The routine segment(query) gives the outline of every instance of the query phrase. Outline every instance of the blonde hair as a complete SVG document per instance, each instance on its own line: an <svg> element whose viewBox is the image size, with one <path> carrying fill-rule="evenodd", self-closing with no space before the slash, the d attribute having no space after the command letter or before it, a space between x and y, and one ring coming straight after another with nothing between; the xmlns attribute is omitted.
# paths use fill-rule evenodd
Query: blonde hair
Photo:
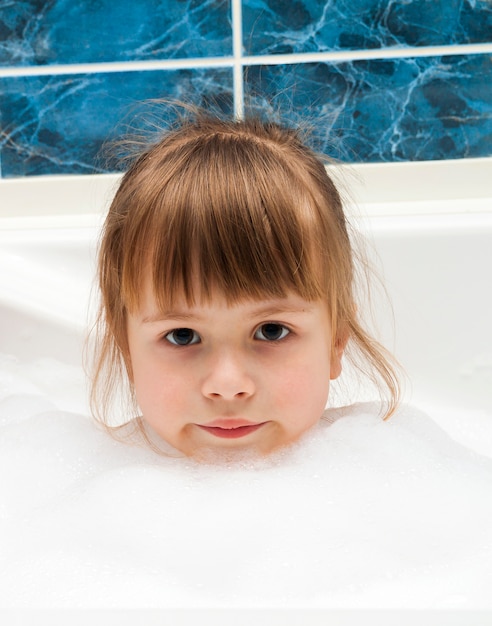
<svg viewBox="0 0 492 626"><path fill-rule="evenodd" d="M141 154L126 172L112 202L104 225L98 258L98 273L101 296L91 401L95 417L105 424L108 406L120 380L126 376L132 393L131 363L126 335L127 315L139 308L144 277L151 267L153 291L160 307L168 310L176 296L183 295L191 305L198 298L207 302L217 288L230 302L286 296L291 291L308 300L325 299L330 313L334 345L346 334L366 367L358 365L373 381L385 399L384 418L393 414L399 400L399 385L395 367L387 351L367 333L359 322L354 301L354 255L340 196L321 158L303 143L297 131L254 119L227 121L200 114L164 134L160 140Z"/></svg>

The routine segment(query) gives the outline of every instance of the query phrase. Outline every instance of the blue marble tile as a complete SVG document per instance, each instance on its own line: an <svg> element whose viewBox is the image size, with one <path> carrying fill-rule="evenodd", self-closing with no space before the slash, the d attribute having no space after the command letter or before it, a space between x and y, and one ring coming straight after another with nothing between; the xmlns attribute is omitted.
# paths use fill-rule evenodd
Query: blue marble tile
<svg viewBox="0 0 492 626"><path fill-rule="evenodd" d="M492 2L488 0L410 0L242 0L243 26L243 43L246 54L266 54L367 49L375 49L396 46L427 46L492 42Z"/></svg>
<svg viewBox="0 0 492 626"><path fill-rule="evenodd" d="M72 0L21 0L2 3L0 14L0 64L22 66L75 63L146 60L230 55L232 51L231 14L231 0L141 0L137 1L93 0L76 1Z"/></svg>
<svg viewBox="0 0 492 626"><path fill-rule="evenodd" d="M105 142L110 142L128 131L126 119L136 132L149 132L143 126L148 114L155 115L154 107L137 103L158 98L177 99L209 108L214 107L227 113L232 112L232 70L228 68L201 69L52 76L6 78L0 79L0 90L3 95L0 112L0 122L3 133L0 137L0 153L2 177L48 174L73 174L102 172L116 169L112 163L106 162L101 148ZM159 113L164 117L174 114L172 108L163 106ZM149 128L154 120L149 117Z"/></svg>
<svg viewBox="0 0 492 626"><path fill-rule="evenodd" d="M349 162L410 161L492 156L492 59L490 55L476 55L410 58L331 63L314 63L299 65L253 66L246 69L246 99L248 112L314 128L313 143L315 148L337 159Z"/></svg>

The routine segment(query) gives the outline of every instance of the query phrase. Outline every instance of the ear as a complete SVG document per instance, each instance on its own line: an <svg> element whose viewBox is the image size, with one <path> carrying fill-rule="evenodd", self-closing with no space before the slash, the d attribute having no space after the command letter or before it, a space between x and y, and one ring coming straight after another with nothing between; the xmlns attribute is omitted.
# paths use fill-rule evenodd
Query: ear
<svg viewBox="0 0 492 626"><path fill-rule="evenodd" d="M344 324L338 330L336 339L331 350L330 371L330 379L333 380L339 377L342 371L342 358L350 336L348 324Z"/></svg>

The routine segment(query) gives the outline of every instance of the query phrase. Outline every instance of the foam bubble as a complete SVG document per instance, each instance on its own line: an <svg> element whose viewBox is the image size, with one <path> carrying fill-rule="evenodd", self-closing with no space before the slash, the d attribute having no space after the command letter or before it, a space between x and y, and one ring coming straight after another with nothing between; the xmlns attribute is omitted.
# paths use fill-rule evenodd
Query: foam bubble
<svg viewBox="0 0 492 626"><path fill-rule="evenodd" d="M114 441L85 415L58 408L59 397L49 398L27 368L25 396L19 383L13 396L4 396L0 411L9 413L0 426L0 551L3 563L0 580L5 607L132 607L299 606L341 608L492 608L490 589L492 581L492 461L459 444L421 412L407 407L388 422L380 421L375 404L364 404L334 411L296 445L262 461L244 458L238 463L200 464L185 458L167 458L143 447ZM20 384L22 368L15 370Z"/></svg>

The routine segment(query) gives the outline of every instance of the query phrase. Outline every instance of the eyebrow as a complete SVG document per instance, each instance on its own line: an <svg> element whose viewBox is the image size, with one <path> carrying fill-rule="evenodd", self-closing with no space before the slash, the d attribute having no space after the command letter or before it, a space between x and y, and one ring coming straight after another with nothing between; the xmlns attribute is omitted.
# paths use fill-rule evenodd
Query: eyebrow
<svg viewBox="0 0 492 626"><path fill-rule="evenodd" d="M273 317L279 314L291 314L308 313L312 312L313 308L312 306L294 306L291 305L287 306L267 306L263 308L258 309L254 311L252 317Z"/></svg>
<svg viewBox="0 0 492 626"><path fill-rule="evenodd" d="M170 320L183 321L199 321L205 317L197 313L189 313L177 310L171 311L163 311L144 316L141 320L141 324L151 324ZM291 314L309 313L313 310L311 306L295 306L291 305L281 306L265 306L252 311L250 316L251 318L270 317L275 317L276 315Z"/></svg>
<svg viewBox="0 0 492 626"><path fill-rule="evenodd" d="M150 324L170 320L184 321L195 320L199 320L202 316L178 311L166 311L164 312L160 312L153 314L144 316L141 320L141 324Z"/></svg>

